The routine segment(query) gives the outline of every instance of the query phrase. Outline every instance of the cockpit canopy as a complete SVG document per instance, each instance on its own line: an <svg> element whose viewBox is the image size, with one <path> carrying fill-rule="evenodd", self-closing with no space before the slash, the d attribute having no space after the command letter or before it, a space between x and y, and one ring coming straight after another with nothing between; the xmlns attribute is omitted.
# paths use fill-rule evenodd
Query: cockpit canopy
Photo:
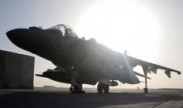
<svg viewBox="0 0 183 108"><path fill-rule="evenodd" d="M56 25L52 27L45 29L46 31L50 33L53 33L56 34L54 33L59 34L62 36L67 37L78 37L76 33L67 25L61 24L57 24L59 25Z"/></svg>

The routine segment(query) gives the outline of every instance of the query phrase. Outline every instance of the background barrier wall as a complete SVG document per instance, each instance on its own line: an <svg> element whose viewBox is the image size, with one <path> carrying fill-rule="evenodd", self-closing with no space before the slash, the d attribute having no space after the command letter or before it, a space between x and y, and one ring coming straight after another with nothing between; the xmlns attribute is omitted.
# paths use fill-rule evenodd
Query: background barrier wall
<svg viewBox="0 0 183 108"><path fill-rule="evenodd" d="M29 56L15 53L10 52L6 51L0 50L0 88L5 89L31 89L33 88L34 72L34 57Z"/></svg>

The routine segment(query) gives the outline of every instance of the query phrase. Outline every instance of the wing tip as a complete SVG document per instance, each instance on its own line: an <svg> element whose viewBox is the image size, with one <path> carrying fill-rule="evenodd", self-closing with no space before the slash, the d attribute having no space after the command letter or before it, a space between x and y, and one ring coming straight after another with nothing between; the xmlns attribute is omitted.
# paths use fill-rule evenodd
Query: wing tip
<svg viewBox="0 0 183 108"><path fill-rule="evenodd" d="M177 72L179 76L181 73L180 71Z"/></svg>

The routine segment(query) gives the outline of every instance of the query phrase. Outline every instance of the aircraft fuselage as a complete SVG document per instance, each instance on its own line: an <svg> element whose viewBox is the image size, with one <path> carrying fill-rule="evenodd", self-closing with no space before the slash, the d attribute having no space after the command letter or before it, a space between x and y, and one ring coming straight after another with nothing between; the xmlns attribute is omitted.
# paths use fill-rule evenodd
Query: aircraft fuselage
<svg viewBox="0 0 183 108"><path fill-rule="evenodd" d="M7 34L9 38L13 43L21 48L31 52L44 58L51 61L57 66L61 67L65 67L69 71L68 75L72 76L72 72L76 76L77 82L81 83L90 84L96 84L99 80L99 82L110 83L109 81L112 80L118 80L122 82L133 84L139 83L138 79L133 73L128 71L134 71L132 70L128 70L124 64L123 61L123 55L112 50L102 45L97 43L94 39L87 40L75 37L65 36L63 36L63 34L56 30L45 30L37 28L33 27L35 28L23 29L15 29L8 32Z"/></svg>

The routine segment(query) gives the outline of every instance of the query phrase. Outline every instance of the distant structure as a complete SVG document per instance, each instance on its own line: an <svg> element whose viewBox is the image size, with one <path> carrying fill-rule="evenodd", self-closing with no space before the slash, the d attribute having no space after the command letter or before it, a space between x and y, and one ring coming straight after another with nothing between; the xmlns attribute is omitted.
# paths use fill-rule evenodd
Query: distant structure
<svg viewBox="0 0 183 108"><path fill-rule="evenodd" d="M0 89L33 89L33 85L34 67L34 57L29 56L15 53L10 52L6 51L0 50Z"/></svg>

